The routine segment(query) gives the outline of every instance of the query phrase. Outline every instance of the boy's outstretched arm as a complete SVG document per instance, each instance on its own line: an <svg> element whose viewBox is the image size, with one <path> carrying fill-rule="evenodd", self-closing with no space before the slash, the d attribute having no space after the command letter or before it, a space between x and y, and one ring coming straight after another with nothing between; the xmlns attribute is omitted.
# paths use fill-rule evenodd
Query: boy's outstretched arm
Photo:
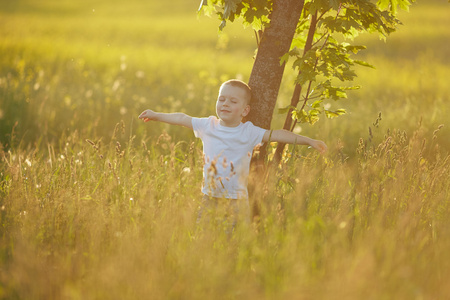
<svg viewBox="0 0 450 300"><path fill-rule="evenodd" d="M192 117L183 113L163 113L155 112L151 110L148 109L143 112L139 115L139 119L141 119L145 122L152 121L150 120L164 122L170 124L182 126L186 127L190 129L193 129L192 124Z"/></svg>
<svg viewBox="0 0 450 300"><path fill-rule="evenodd" d="M326 152L327 148L326 144L323 141L311 139L311 138L299 135L283 129L279 129L281 130L266 131L263 137L263 142L267 142L269 141L274 142L278 142L288 144L304 145L308 145L314 148L322 154Z"/></svg>

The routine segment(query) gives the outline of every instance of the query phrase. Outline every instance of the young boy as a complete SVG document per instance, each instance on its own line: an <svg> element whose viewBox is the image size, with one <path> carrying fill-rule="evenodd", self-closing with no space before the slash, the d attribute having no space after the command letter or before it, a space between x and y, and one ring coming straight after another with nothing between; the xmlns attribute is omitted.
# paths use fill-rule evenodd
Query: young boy
<svg viewBox="0 0 450 300"><path fill-rule="evenodd" d="M228 80L221 85L216 105L216 111L217 117L213 116L206 118L195 118L182 113L160 113L150 110L146 110L140 114L139 118L146 122L153 120L186 127L193 130L196 137L200 138L203 143L204 163L203 176L204 180L202 190L204 196L202 205L212 209L218 206L219 199L228 200L233 214L241 213L239 207L243 206L248 210L248 198L247 185L250 162L254 147L264 142L269 141L301 145L309 145L322 153L328 148L324 142L295 134L285 130L268 130L255 126L251 122L241 123L242 119L250 112L251 90L247 84L239 80Z"/></svg>

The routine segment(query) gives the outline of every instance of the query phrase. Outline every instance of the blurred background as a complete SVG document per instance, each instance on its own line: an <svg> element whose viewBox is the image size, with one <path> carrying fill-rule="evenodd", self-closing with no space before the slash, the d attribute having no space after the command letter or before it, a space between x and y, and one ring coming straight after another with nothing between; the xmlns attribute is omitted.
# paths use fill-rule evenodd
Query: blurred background
<svg viewBox="0 0 450 300"><path fill-rule="evenodd" d="M215 101L220 83L228 78L239 78L247 81L251 71L256 45L253 30L242 26L238 21L227 25L221 34L218 30L219 22L215 16L208 17L197 13L200 0L174 0L170 2L151 0L96 0L92 1L52 0L0 0L0 142L5 149L20 144L34 147L58 142L62 137L77 131L81 137L93 139L110 139L117 123L122 122L126 125L126 137L151 138L166 130L177 139L193 139L193 135L184 129L155 123L141 124L136 117L146 108L167 112L181 111L196 116L206 116L214 114ZM355 43L368 46L358 57L374 65L376 69L360 67L356 69L358 77L354 83L362 89L348 92L348 99L330 104L335 108L346 108L349 114L335 119L326 119L324 115L316 125L300 125L301 134L326 140L333 150L338 145L351 157L360 139L369 136L369 126L382 138L386 130L396 129L410 133L420 127L431 134L439 125L444 124L437 137L439 144L450 150L449 105L450 51L449 47L450 33L449 4L443 0L418 0L408 12L401 12L399 18L404 24L384 42L376 35L365 35L358 38ZM278 107L286 107L291 96L295 72L287 66L279 97ZM272 128L281 128L285 117L275 110ZM377 126L373 125L381 112L382 119Z"/></svg>
<svg viewBox="0 0 450 300"><path fill-rule="evenodd" d="M274 174L256 178L265 186L250 199L261 208L252 226L239 226L231 239L221 226L195 226L202 175L200 143L188 129L155 122L143 123L136 118L146 108L167 112L181 111L196 116L213 115L219 84L229 78L249 79L256 45L253 31L237 22L219 33L219 20L196 13L201 0L0 0L0 299L426 299L449 299L450 291L445 281L450 276L449 175L450 126L449 122L450 34L450 5L447 0L420 0L398 16L404 24L384 42L378 36L362 35L355 42L368 47L357 56L377 69L357 67L355 84L362 88L348 93L348 99L330 103L330 109L345 108L349 114L333 119L322 117L315 125L300 124L299 133L326 141L331 153L323 157L302 146L300 159L287 159ZM295 72L287 66L276 108L286 107L292 94ZM285 117L275 110L272 127L281 128Z"/></svg>

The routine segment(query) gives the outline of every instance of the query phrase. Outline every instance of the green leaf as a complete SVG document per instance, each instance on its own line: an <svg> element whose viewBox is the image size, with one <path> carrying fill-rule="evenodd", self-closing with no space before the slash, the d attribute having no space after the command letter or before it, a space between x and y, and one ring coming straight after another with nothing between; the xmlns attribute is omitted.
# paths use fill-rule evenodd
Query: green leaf
<svg viewBox="0 0 450 300"><path fill-rule="evenodd" d="M353 54L357 54L360 50L364 50L368 47L359 45L358 46L350 45L346 45L344 46L347 52L352 52Z"/></svg>
<svg viewBox="0 0 450 300"><path fill-rule="evenodd" d="M390 0L378 0L377 5L381 10L385 10L389 8L390 2Z"/></svg>
<svg viewBox="0 0 450 300"><path fill-rule="evenodd" d="M409 7L412 3L408 0L378 0L377 5L381 10L388 10L394 15L398 14L398 7L403 10L408 11L409 11Z"/></svg>
<svg viewBox="0 0 450 300"><path fill-rule="evenodd" d="M307 121L312 125L313 125L320 119L318 113L317 113L313 111L311 111L308 117Z"/></svg>
<svg viewBox="0 0 450 300"><path fill-rule="evenodd" d="M345 109L339 109L335 111L325 110L325 113L326 117L330 119L343 115L347 113Z"/></svg>
<svg viewBox="0 0 450 300"><path fill-rule="evenodd" d="M321 102L322 104L323 100L318 100L314 102L311 106L312 108L317 109L321 107Z"/></svg>
<svg viewBox="0 0 450 300"><path fill-rule="evenodd" d="M321 112L321 110L317 109L313 109L309 111L309 115L310 117L313 116L318 116Z"/></svg>
<svg viewBox="0 0 450 300"><path fill-rule="evenodd" d="M322 84L321 87L324 88L323 97L327 98L331 98L334 100L338 100L343 98L347 98L347 95L345 91L350 89L354 89L355 88L341 87L332 87L329 81L327 82Z"/></svg>
<svg viewBox="0 0 450 300"><path fill-rule="evenodd" d="M347 98L347 95L345 91L337 89L336 92L336 97L341 98Z"/></svg>
<svg viewBox="0 0 450 300"><path fill-rule="evenodd" d="M242 0L224 0L223 7L223 12L221 16L222 21L219 27L219 30L223 30L223 29L226 25L226 20L233 22L235 18L235 17L240 15L240 11L242 10L243 6L239 6L240 3L241 5ZM238 7L240 8L238 11Z"/></svg>
<svg viewBox="0 0 450 300"><path fill-rule="evenodd" d="M302 85L309 81L316 81L316 75L318 75L317 73L313 71L306 70L304 71L299 73L298 77L297 75L296 83Z"/></svg>
<svg viewBox="0 0 450 300"><path fill-rule="evenodd" d="M362 66L369 67L375 69L375 66L372 65L364 61L356 60L354 60L354 64L355 63Z"/></svg>
<svg viewBox="0 0 450 300"><path fill-rule="evenodd" d="M300 110L295 109L295 110L292 111L292 118L293 120L297 120L301 123L304 123L308 121L308 115L304 109Z"/></svg>
<svg viewBox="0 0 450 300"><path fill-rule="evenodd" d="M281 66L286 63L288 62L290 55L291 54L287 53L283 55L280 59L280 66Z"/></svg>

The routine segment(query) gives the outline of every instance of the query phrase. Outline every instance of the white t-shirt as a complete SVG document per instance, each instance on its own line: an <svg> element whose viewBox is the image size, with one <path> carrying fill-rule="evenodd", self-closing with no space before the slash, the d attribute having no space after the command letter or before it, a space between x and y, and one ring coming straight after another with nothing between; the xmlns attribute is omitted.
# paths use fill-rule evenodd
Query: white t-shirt
<svg viewBox="0 0 450 300"><path fill-rule="evenodd" d="M220 125L218 117L212 116L208 118L192 118L192 123L195 136L201 139L203 143L204 163L203 176L204 180L202 190L204 194L214 197L222 197L235 199L246 198L248 197L247 187L250 163L254 147L261 143L266 130L256 126L250 122L242 123L236 127L228 127Z"/></svg>

